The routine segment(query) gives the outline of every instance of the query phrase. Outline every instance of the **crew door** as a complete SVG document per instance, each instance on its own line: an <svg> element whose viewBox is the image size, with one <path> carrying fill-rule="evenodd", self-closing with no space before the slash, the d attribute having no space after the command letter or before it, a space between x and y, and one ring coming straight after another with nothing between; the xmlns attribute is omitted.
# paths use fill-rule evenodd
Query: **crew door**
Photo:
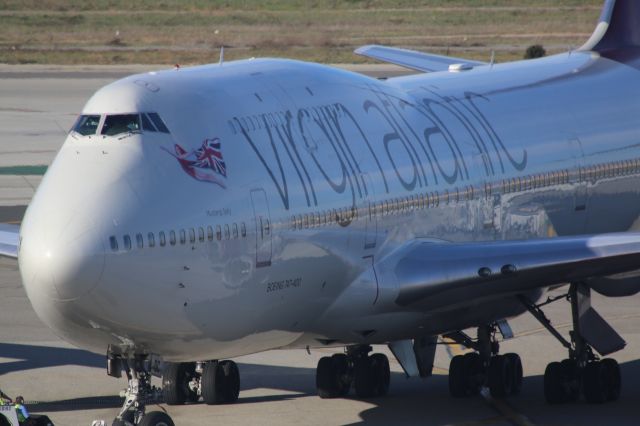
<svg viewBox="0 0 640 426"><path fill-rule="evenodd" d="M365 222L364 237L364 250L376 248L377 238L377 221L375 212L374 189L371 179L367 173L361 173L362 179L366 186L365 190L367 194L364 204L364 218Z"/></svg>
<svg viewBox="0 0 640 426"><path fill-rule="evenodd" d="M262 188L251 190L251 200L254 214L256 242L256 267L263 267L271 265L272 249L272 228L267 198L265 191Z"/></svg>

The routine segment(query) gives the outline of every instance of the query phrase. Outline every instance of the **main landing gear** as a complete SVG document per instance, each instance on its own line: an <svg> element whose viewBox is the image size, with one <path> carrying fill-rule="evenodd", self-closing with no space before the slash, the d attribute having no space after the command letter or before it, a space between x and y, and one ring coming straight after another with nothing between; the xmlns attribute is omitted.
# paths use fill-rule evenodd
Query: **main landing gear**
<svg viewBox="0 0 640 426"><path fill-rule="evenodd" d="M522 388L523 373L521 360L518 354L512 353L499 355L499 345L496 339L497 324L478 327L478 337L475 341L461 331L449 334L445 336L464 346L474 349L475 351L467 354L454 356L451 361L449 371L449 386L450 394L454 397L469 397L479 394L482 387L487 386L493 397L503 397L518 394Z"/></svg>
<svg viewBox="0 0 640 426"><path fill-rule="evenodd" d="M163 394L166 403L170 405L178 405L197 402L201 396L206 405L232 403L238 400L240 384L239 370L235 362L228 360L224 361L211 361L203 363L190 363L168 364L165 368L163 375Z"/></svg>
<svg viewBox="0 0 640 426"><path fill-rule="evenodd" d="M383 354L377 353L370 355L371 346L363 345L348 347L346 354L336 354L324 357L319 360L316 372L316 384L318 395L322 398L334 398L346 396L353 384L356 395L361 398L384 396L388 392L390 380L390 370L388 358Z"/></svg>
<svg viewBox="0 0 640 426"><path fill-rule="evenodd" d="M158 390L151 386L151 377L149 361L147 356L142 355L138 355L130 359L109 358L109 374L118 377L120 374L120 369L122 366L127 375L128 381L128 387L125 396L125 401L118 415L114 420L112 426L128 426L132 425L145 426L174 426L174 423L167 413L159 411L155 411L146 413L146 405L158 400L159 394ZM112 369L117 364L117 370Z"/></svg>
<svg viewBox="0 0 640 426"><path fill-rule="evenodd" d="M590 289L583 284L571 284L568 294L552 298L539 305L535 305L523 297L521 300L532 314L568 349L569 357L561 362L552 362L547 366L544 377L544 392L547 402L554 404L574 402L582 395L587 403L602 403L616 400L620 397L621 381L620 369L617 361L610 359L601 359L594 353L594 349L602 355L607 355L623 348L626 343L590 305ZM567 341L552 325L540 308L545 305L566 298L571 304L573 329L570 333L571 342Z"/></svg>

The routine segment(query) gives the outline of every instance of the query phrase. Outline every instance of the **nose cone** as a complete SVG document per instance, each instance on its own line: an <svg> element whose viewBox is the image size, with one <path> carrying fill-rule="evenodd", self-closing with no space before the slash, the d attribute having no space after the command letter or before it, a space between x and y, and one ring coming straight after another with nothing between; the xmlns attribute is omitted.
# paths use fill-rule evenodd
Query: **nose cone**
<svg viewBox="0 0 640 426"><path fill-rule="evenodd" d="M72 215L65 217L63 212L54 212L50 210L45 212L31 211L22 224L21 233L22 238L19 259L23 282L30 298L44 296L56 300L67 301L74 300L86 294L98 284L104 269L105 259L104 245L100 240L98 231L92 221L81 217Z"/></svg>
<svg viewBox="0 0 640 426"><path fill-rule="evenodd" d="M96 221L101 207L92 190L90 177L77 178L84 173L83 163L77 157L64 152L64 148L48 171L34 196L21 225L21 243L18 257L23 283L30 299L34 305L36 301L52 300L67 301L76 299L86 294L97 285L103 272L105 260L105 250ZM89 163L84 168L89 169L93 165Z"/></svg>

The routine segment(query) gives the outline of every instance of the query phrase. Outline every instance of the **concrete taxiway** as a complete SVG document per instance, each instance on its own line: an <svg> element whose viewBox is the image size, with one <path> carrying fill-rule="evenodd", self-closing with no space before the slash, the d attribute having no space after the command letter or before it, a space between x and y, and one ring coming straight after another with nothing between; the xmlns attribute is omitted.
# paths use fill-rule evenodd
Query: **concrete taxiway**
<svg viewBox="0 0 640 426"><path fill-rule="evenodd" d="M526 376L521 394L504 401L481 396L468 399L452 399L448 393L447 371L450 358L459 348L442 346L438 349L433 377L425 380L405 378L398 364L392 360L392 379L389 397L359 401L353 397L324 401L315 395L315 367L318 359L336 349L274 351L237 358L241 374L241 392L238 404L218 406L199 404L177 407L162 405L179 425L223 424L228 425L262 424L285 425L311 424L334 425L366 423L385 425L411 424L434 425L636 425L640 414L640 296L621 299L606 299L596 295L593 304L627 340L628 348L612 356L621 362L623 381L622 397L618 402L596 406L580 403L550 407L544 403L542 377L547 363L565 358L566 354L559 344L529 315L511 321L516 338L502 343L503 352L514 351L522 356ZM0 259L0 389L12 396L23 395L32 411L47 413L57 425L89 425L93 419L112 420L121 402L117 394L125 387L125 380L106 376L105 355L89 353L73 347L60 340L36 317L23 290L15 260ZM0 67L0 221L18 221L40 180L27 166L45 166L50 163L86 99L99 87L127 74L144 71L152 67L94 68ZM548 307L548 316L567 335L570 321L567 301L560 301ZM392 75L398 71L387 67L364 70Z"/></svg>

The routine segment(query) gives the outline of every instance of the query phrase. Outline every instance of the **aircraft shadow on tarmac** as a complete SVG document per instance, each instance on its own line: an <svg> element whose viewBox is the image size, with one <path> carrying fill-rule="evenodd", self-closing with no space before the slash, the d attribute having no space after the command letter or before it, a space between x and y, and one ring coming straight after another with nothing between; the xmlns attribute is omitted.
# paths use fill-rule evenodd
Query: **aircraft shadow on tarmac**
<svg viewBox="0 0 640 426"><path fill-rule="evenodd" d="M105 356L78 349L70 348L59 348L47 346L42 346L4 343L0 343L0 356L7 358L12 358L17 360L0 363L0 375L32 369L70 365L74 365L99 368L104 369L106 365Z"/></svg>

